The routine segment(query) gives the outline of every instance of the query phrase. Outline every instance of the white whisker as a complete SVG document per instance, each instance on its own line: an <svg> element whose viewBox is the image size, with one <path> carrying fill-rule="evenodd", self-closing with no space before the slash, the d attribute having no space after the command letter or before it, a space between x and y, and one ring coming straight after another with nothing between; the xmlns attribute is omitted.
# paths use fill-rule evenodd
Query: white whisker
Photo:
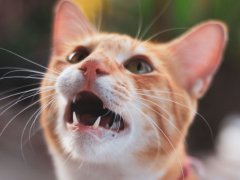
<svg viewBox="0 0 240 180"><path fill-rule="evenodd" d="M10 50L4 48L0 48L0 50L4 51L13 55L20 58L20 59L24 60L28 62L44 69L52 72L56 74L57 76L59 73L52 70L48 68L47 68L44 66L32 61L31 60L20 55Z"/></svg>
<svg viewBox="0 0 240 180"><path fill-rule="evenodd" d="M134 108L141 114L145 117L146 117L149 123L157 128L161 133L167 141L175 153L178 154L178 153L172 142L169 138L160 127L156 124L154 120L153 120L148 116L140 110L134 106L131 106ZM184 174L183 172L183 168L181 163L179 159L178 161L177 161L181 170L182 174Z"/></svg>
<svg viewBox="0 0 240 180"><path fill-rule="evenodd" d="M36 101L32 104L28 106L15 115L14 117L10 119L8 123L4 126L0 133L0 138L2 136L4 132L11 123L15 120L17 116L21 114L28 109L32 107L41 101L39 100ZM49 97L51 96L47 96L45 98Z"/></svg>
<svg viewBox="0 0 240 180"><path fill-rule="evenodd" d="M25 146L22 146L26 143L23 144L23 140L25 132L29 123L30 123L34 116L35 116L35 118L33 122L35 122L35 121L42 111L42 110L46 109L50 104L51 106L51 103L55 100L54 96L47 105L43 107L38 108L31 116L26 123L23 129L21 136L21 153L24 160L26 159L24 154L23 147ZM30 129L31 131L31 128Z"/></svg>
<svg viewBox="0 0 240 180"><path fill-rule="evenodd" d="M191 107L181 103L173 100L160 97L154 96L155 95L150 95L142 93L137 93L140 95L144 95L144 96L153 98L164 101L174 103L193 112L202 119L207 126L209 130L209 132L211 136L212 142L214 141L213 138L213 132L211 127L207 120L200 114L195 110L197 109L191 108Z"/></svg>
<svg viewBox="0 0 240 180"><path fill-rule="evenodd" d="M171 4L173 0L169 0L166 4L162 10L152 21L145 29L140 38L140 40L143 39L148 32L152 27L159 19L166 11L169 7Z"/></svg>
<svg viewBox="0 0 240 180"><path fill-rule="evenodd" d="M20 102L34 96L38 95L40 92L39 92L32 94L17 101L16 100L12 101L15 102L8 107L6 108L5 109L6 106L3 107L5 108L0 114L0 117L2 115L11 108ZM52 88L50 88L44 91L45 92L50 91L54 89ZM43 92L42 90L41 92ZM8 103L7 105L9 105Z"/></svg>

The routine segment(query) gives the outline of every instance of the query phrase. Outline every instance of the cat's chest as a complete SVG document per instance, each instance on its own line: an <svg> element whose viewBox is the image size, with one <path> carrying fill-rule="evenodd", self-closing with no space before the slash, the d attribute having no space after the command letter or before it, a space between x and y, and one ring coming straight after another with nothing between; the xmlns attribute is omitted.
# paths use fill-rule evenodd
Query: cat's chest
<svg viewBox="0 0 240 180"><path fill-rule="evenodd" d="M74 163L67 160L63 161L64 160L55 157L54 162L56 167L56 173L58 177L58 180L86 180L84 179L93 180L97 180L95 179L102 180L146 180L146 179L150 180L154 180L161 179L161 178L164 174L163 172L159 172L156 174L152 173L147 170L140 167L136 164L130 162L123 165L122 164L122 163L117 164L105 165L94 165L82 162L83 163Z"/></svg>

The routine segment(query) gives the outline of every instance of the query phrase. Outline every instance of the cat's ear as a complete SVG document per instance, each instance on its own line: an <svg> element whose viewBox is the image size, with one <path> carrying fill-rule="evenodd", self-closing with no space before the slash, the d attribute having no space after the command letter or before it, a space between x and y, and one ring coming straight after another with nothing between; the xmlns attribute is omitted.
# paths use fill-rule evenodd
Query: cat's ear
<svg viewBox="0 0 240 180"><path fill-rule="evenodd" d="M91 35L96 32L95 29L89 22L86 18L83 13L78 6L69 1L65 0L59 2L56 7L55 14L53 30L53 54L56 55L61 55L61 54L64 50L64 49L68 44L77 40L81 40L84 36L88 36Z"/></svg>
<svg viewBox="0 0 240 180"><path fill-rule="evenodd" d="M191 95L197 98L202 97L208 88L211 81L214 75L220 64L228 37L227 34L227 30L226 26L222 23L217 21L210 21L205 23L204 23L197 26L177 39L167 44L167 49L169 53L168 57L171 61L174 70L178 81L186 88Z"/></svg>

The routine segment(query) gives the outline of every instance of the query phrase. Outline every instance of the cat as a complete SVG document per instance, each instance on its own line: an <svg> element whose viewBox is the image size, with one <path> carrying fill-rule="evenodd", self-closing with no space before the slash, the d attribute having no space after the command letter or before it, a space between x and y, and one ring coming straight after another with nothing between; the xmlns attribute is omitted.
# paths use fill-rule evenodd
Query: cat
<svg viewBox="0 0 240 180"><path fill-rule="evenodd" d="M64 0L59 2L56 8L53 29L53 47L48 70L42 83L41 104L43 110L40 119L55 168L58 180L98 179L109 180L129 180L133 179L142 180L167 180L182 179L189 180L201 178L191 165L191 160L188 156L185 149L185 138L196 113L198 100L205 94L220 64L228 38L226 25L222 22L212 20L197 25L180 37L167 43L156 43L138 40L127 35L98 32L91 23L87 20L82 12L73 2ZM50 91L43 91L49 87L55 89Z"/></svg>

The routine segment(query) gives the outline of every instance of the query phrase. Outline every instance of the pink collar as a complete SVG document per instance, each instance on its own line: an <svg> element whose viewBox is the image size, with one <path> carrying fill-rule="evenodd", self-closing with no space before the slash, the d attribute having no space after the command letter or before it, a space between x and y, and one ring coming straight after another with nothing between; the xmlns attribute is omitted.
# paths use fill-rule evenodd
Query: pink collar
<svg viewBox="0 0 240 180"><path fill-rule="evenodd" d="M205 173L203 166L200 160L194 157L190 157L190 155L185 162L183 166L182 174L181 175L178 179L179 180L183 180L188 178L192 171L193 171L200 177L204 177Z"/></svg>
<svg viewBox="0 0 240 180"><path fill-rule="evenodd" d="M183 180L187 178L188 178L188 177L190 174L192 169L191 164L191 160L189 157L184 164L183 167L181 175L178 179L179 180Z"/></svg>

